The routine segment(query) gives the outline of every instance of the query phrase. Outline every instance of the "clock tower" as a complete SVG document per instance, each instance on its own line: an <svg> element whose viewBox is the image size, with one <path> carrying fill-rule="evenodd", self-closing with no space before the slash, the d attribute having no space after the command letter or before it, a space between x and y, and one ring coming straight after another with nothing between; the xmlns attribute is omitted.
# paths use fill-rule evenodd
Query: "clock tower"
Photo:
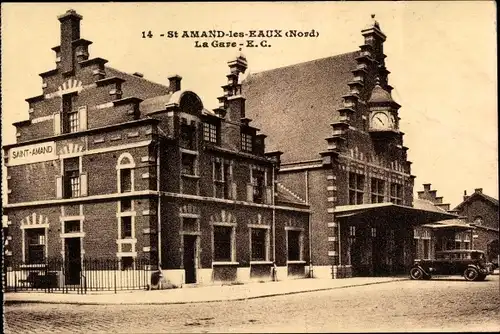
<svg viewBox="0 0 500 334"><path fill-rule="evenodd" d="M401 106L393 100L390 93L382 87L378 78L377 78L376 83L371 93L371 95L368 101L369 113L369 132L374 140L387 140L390 142L399 137L400 138L398 110Z"/></svg>

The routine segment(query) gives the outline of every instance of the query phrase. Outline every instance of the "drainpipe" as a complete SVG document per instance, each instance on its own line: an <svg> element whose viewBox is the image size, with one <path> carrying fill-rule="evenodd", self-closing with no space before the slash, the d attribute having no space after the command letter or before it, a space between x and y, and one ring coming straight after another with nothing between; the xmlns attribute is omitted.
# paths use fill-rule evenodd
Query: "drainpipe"
<svg viewBox="0 0 500 334"><path fill-rule="evenodd" d="M157 172L157 187L158 197L157 220L157 241L158 245L157 246L158 268L161 272L162 267L161 234L161 203L160 180L160 144L159 135L157 135L158 140L157 143L157 151L156 164Z"/></svg>
<svg viewBox="0 0 500 334"><path fill-rule="evenodd" d="M276 263L276 257L275 259L276 254L275 245L276 245L275 238L275 222L276 218L275 217L276 215L275 210L276 212L275 203L275 165L273 161L272 168L272 218L272 223L273 253L273 263Z"/></svg>
<svg viewBox="0 0 500 334"><path fill-rule="evenodd" d="M311 212L309 212L308 216L308 229L309 259L309 277L312 278L314 277L313 271L314 272L313 266L312 255L312 225ZM305 173L305 188L306 186L305 198L306 204L309 205L309 185L308 174L308 170L306 170Z"/></svg>
<svg viewBox="0 0 500 334"><path fill-rule="evenodd" d="M341 266L342 264L341 249L342 251L341 244L341 238L340 225L340 221L337 221L337 225L338 239L338 247L339 247L338 251L339 261L338 265Z"/></svg>

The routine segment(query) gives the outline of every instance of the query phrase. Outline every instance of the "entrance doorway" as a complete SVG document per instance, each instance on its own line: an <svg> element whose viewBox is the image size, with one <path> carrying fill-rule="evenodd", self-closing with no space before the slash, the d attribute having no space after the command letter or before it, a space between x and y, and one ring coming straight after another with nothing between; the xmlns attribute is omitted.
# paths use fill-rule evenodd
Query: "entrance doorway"
<svg viewBox="0 0 500 334"><path fill-rule="evenodd" d="M183 251L184 249L183 256L183 265L185 272L185 283L187 284L192 283L196 283L196 264L197 236L193 235L183 235L183 246L184 244Z"/></svg>
<svg viewBox="0 0 500 334"><path fill-rule="evenodd" d="M81 264L81 238L66 238L65 241L65 284L71 285L75 285L80 284Z"/></svg>

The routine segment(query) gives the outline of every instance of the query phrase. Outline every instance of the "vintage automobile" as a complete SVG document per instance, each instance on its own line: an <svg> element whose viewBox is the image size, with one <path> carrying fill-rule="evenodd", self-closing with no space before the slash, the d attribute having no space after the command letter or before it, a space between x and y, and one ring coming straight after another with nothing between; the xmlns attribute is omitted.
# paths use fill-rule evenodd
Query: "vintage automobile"
<svg viewBox="0 0 500 334"><path fill-rule="evenodd" d="M481 281L485 279L487 275L493 273L493 267L491 263L487 263L485 259L485 255L483 251L475 250L448 250L444 251L437 251L435 260L416 260L409 273L411 279L416 280L422 279L426 280L431 279L432 275L463 275L466 280L471 281Z"/></svg>

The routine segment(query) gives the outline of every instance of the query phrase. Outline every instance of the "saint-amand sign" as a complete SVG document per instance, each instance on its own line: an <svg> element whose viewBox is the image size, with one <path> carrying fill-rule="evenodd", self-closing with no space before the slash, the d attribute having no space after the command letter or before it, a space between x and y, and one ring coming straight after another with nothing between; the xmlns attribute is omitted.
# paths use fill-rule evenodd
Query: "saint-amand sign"
<svg viewBox="0 0 500 334"><path fill-rule="evenodd" d="M47 142L19 147L13 148L10 149L8 155L8 166L20 165L38 162L53 160L57 159L55 142Z"/></svg>

